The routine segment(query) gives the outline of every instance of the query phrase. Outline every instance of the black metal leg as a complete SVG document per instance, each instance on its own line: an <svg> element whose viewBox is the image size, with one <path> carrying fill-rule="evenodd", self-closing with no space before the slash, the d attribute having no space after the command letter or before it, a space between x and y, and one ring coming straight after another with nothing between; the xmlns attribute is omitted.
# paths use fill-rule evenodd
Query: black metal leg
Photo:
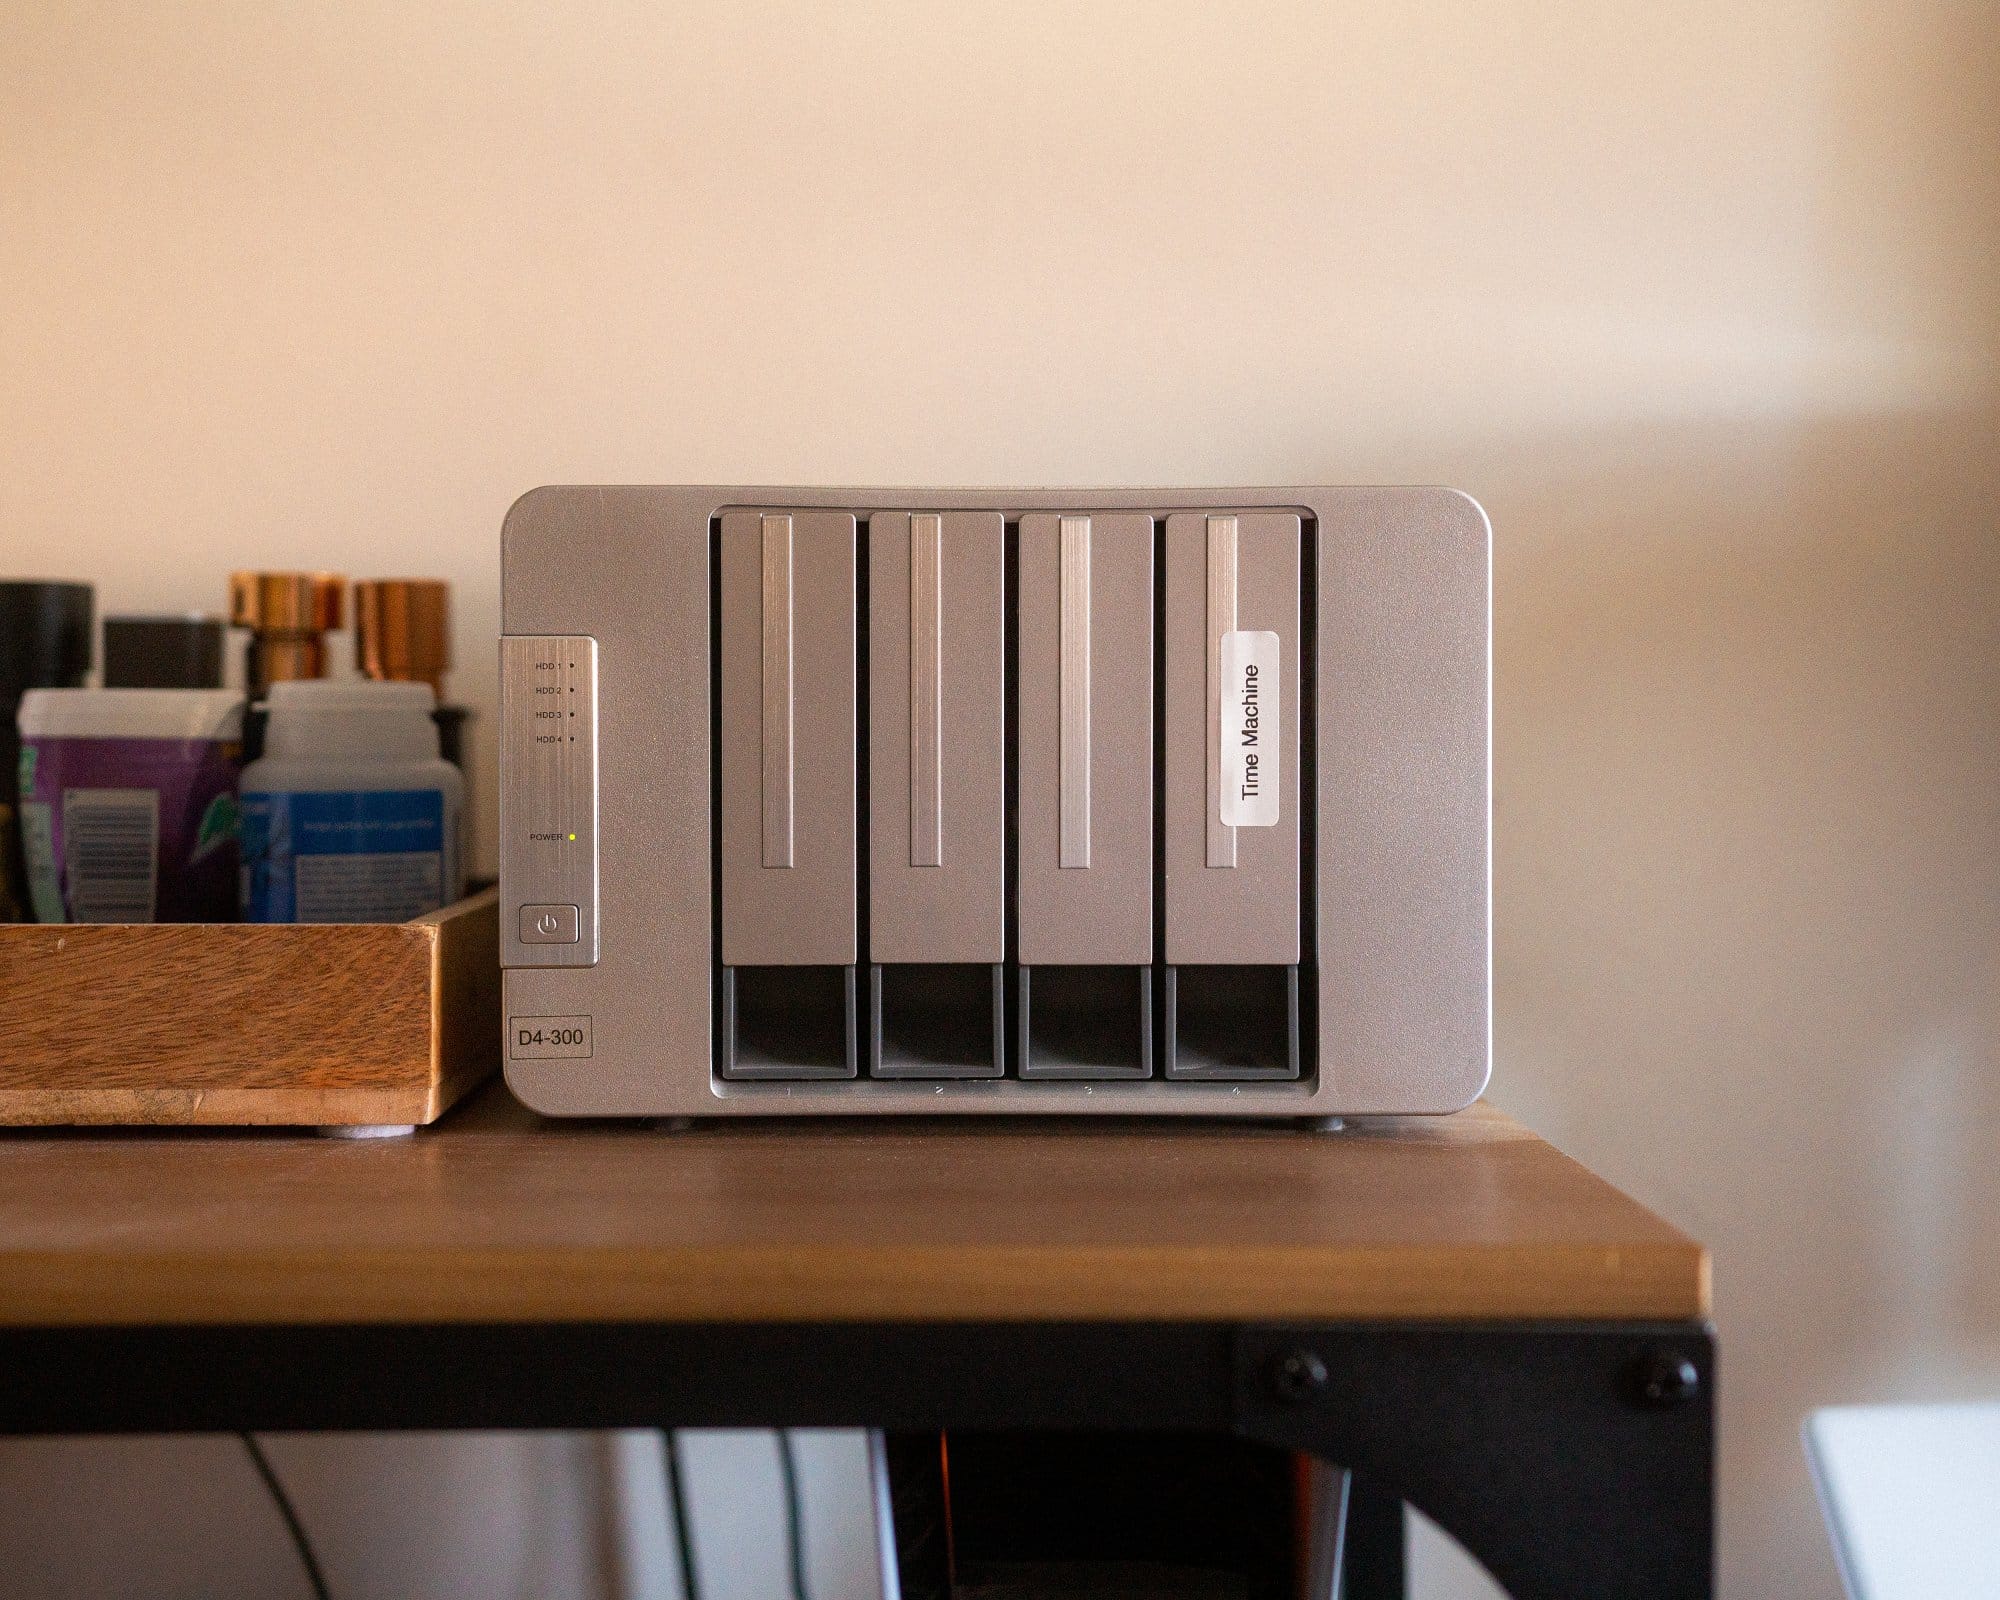
<svg viewBox="0 0 2000 1600"><path fill-rule="evenodd" d="M1404 1503L1396 1493L1381 1488L1359 1473L1354 1473L1349 1484L1341 1561L1341 1589L1337 1600L1406 1600Z"/></svg>
<svg viewBox="0 0 2000 1600"><path fill-rule="evenodd" d="M1515 1327L1260 1330L1243 1335L1238 1347L1239 1427L1252 1437L1305 1450L1373 1479L1380 1493L1398 1493L1453 1534L1517 1600L1618 1595L1628 1600L1710 1600L1712 1593L1713 1341L1705 1326Z"/></svg>

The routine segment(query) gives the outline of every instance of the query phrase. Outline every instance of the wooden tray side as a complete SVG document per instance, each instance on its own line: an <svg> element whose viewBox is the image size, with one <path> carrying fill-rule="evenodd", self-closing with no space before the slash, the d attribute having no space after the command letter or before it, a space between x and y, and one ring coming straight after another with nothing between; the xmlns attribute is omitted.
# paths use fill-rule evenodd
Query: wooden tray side
<svg viewBox="0 0 2000 1600"><path fill-rule="evenodd" d="M498 1063L496 897L490 890L426 919L399 925L23 925L0 928L0 1124L399 1124L431 1121L476 1078L479 1064L470 1042L483 1025L488 1037L485 1071ZM463 1037L452 1073L445 1072L442 1039ZM483 939L484 961L496 971L486 992L475 974ZM456 1014L490 992L482 1018Z"/></svg>
<svg viewBox="0 0 2000 1600"><path fill-rule="evenodd" d="M434 925L433 968L431 987L433 1047L431 1090L426 1115L414 1120L426 1122L434 1120L497 1068L501 1043L501 972L498 956L498 891L492 888L412 925Z"/></svg>

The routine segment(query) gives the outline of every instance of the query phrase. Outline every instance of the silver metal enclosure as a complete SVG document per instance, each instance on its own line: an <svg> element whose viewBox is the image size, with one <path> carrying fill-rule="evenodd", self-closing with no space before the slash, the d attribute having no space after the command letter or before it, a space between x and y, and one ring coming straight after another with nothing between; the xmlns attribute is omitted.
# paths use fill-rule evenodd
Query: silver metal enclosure
<svg viewBox="0 0 2000 1600"><path fill-rule="evenodd" d="M1474 500L1441 488L1061 490L544 487L520 498L502 528L500 853L506 1078L526 1104L549 1115L708 1116L917 1112L1305 1117L1452 1112L1480 1095L1490 1068L1490 526Z"/></svg>

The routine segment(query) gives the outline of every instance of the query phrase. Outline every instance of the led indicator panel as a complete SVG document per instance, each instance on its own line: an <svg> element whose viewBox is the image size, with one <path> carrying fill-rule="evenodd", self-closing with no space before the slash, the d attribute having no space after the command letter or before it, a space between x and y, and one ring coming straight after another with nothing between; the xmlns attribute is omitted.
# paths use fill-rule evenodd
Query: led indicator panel
<svg viewBox="0 0 2000 1600"><path fill-rule="evenodd" d="M598 957L598 901L596 640L586 636L507 636L501 640L501 715L505 781L501 788L500 830L503 966L592 966ZM574 906L579 934L574 942L540 942L522 938L521 907Z"/></svg>

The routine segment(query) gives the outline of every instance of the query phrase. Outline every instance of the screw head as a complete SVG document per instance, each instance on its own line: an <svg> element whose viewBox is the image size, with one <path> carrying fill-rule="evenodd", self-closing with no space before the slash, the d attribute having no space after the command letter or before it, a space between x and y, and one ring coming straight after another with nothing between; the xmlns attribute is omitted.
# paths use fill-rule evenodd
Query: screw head
<svg viewBox="0 0 2000 1600"><path fill-rule="evenodd" d="M1329 1380L1328 1370L1323 1360L1313 1351L1302 1347L1284 1353L1272 1362L1269 1373L1270 1387L1275 1398L1283 1404L1296 1405L1303 1403L1325 1388Z"/></svg>
<svg viewBox="0 0 2000 1600"><path fill-rule="evenodd" d="M1640 1404L1655 1409L1667 1409L1686 1404L1700 1389L1700 1375L1693 1362L1679 1352L1657 1349L1645 1353L1634 1362L1630 1375L1633 1392Z"/></svg>

